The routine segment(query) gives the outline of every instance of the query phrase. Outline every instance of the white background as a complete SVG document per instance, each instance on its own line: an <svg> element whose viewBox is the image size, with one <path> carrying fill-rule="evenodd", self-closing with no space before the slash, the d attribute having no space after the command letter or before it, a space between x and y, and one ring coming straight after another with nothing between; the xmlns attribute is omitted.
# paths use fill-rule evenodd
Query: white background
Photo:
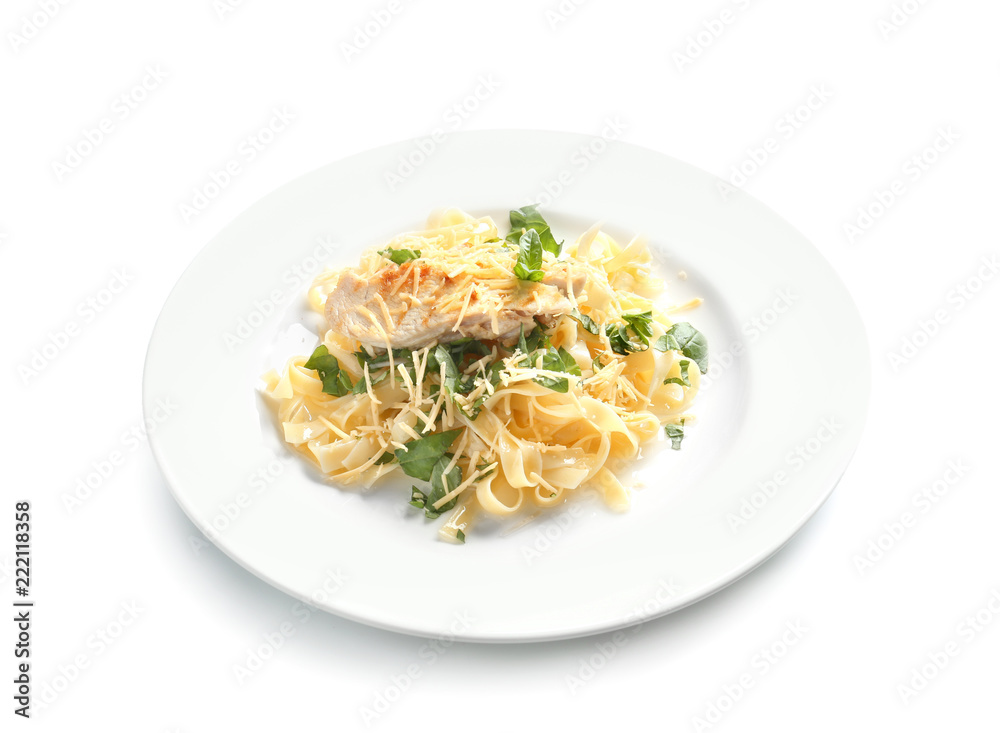
<svg viewBox="0 0 1000 733"><path fill-rule="evenodd" d="M13 502L28 498L33 506L33 681L36 706L48 688L51 704L22 725L47 730L187 731L362 728L381 694L393 701L370 725L383 730L637 727L665 730L728 730L995 730L1000 626L1000 591L996 446L998 277L982 263L997 255L998 55L995 33L1000 7L985 0L811 3L776 0L662 3L639 0L492 4L437 0L332 4L315 1L219 3L39 2L11 0L0 13L2 118L0 196L0 303L6 383L2 443L7 472L1 557L4 603L13 598ZM304 172L370 147L443 129L540 128L599 134L609 118L624 124L623 139L682 159L728 179L740 164L751 172L743 186L805 232L841 275L866 318L875 388L865 438L837 491L805 529L765 566L714 597L613 640L609 636L531 645L492 646L457 644L429 654L424 641L317 614L302 622L291 600L208 546L174 503L145 444L123 436L141 423L140 384L145 348L157 313L178 275L211 237L259 197ZM279 107L295 119L196 216L180 209ZM293 632L262 668L240 683L233 670L288 622ZM78 482L115 452L122 460L82 503L66 505ZM845 228L898 180L896 199L851 235ZM147 66L166 75L127 110L119 99L147 77ZM4 623L4 680L14 674L13 624ZM932 677L914 696L900 691L924 665ZM111 127L91 150L80 144L105 117ZM497 85L482 101L467 101L482 75ZM795 132L781 120L812 100ZM368 39L363 29L374 13L389 21ZM950 643L956 652L939 671L931 660ZM776 142L755 172L752 160L769 137ZM789 648L780 646L788 623L802 628ZM843 370L869 369L845 351ZM117 294L102 291L117 276L128 283ZM51 359L31 360L49 342ZM414 663L420 676L400 682ZM14 703L4 687L6 719ZM99 314L86 299L104 298ZM918 498L937 486L933 503ZM760 655L774 644L773 664Z"/></svg>

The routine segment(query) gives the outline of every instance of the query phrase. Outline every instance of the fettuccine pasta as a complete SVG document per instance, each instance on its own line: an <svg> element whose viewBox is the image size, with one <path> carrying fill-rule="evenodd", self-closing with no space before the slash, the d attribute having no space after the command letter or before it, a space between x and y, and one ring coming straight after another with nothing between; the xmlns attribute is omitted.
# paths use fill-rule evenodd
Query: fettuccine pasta
<svg viewBox="0 0 1000 733"><path fill-rule="evenodd" d="M387 476L406 477L412 485L408 501L431 518L450 511L439 535L460 542L476 518L484 514L504 517L528 510L557 506L585 487L596 489L614 510L628 508L630 489L618 478L643 447L661 436L679 448L707 359L705 339L695 328L670 316L699 302L665 308L663 282L650 274L651 255L642 236L622 246L595 224L574 242L558 243L535 206L511 212L512 232L504 237L490 217L477 218L455 209L433 214L425 231L407 233L363 254L359 267L323 272L307 293L311 307L328 318L320 345L313 354L294 357L280 370L264 374L265 394L275 403L285 442L337 483L369 487Z"/></svg>

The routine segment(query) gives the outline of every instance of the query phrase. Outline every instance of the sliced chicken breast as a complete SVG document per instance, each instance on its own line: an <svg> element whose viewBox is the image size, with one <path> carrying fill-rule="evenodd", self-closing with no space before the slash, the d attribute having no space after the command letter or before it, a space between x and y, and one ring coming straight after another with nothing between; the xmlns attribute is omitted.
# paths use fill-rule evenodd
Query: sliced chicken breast
<svg viewBox="0 0 1000 733"><path fill-rule="evenodd" d="M583 291L587 276L579 272L570 273L564 263L555 263L547 269L546 276L541 283L522 282L511 277L509 282L481 282L473 275L465 273L452 277L426 260L415 260L401 265L391 265L368 277L353 269L344 270L326 302L325 315L332 329L372 347L419 348L434 342L444 343L467 337L479 340L509 340L518 336L522 323L528 331L534 327L534 318L550 319L570 312L574 306L566 293L571 286L574 294Z"/></svg>

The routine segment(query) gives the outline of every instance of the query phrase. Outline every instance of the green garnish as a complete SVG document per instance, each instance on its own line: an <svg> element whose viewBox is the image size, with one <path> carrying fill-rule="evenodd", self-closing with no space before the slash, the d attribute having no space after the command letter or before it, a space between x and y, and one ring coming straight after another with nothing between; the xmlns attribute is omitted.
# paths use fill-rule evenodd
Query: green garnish
<svg viewBox="0 0 1000 733"><path fill-rule="evenodd" d="M671 446L673 450L679 450L684 436L684 426L685 420L682 418L679 424L669 424L665 426L666 436L671 439L672 444Z"/></svg>
<svg viewBox="0 0 1000 733"><path fill-rule="evenodd" d="M515 276L520 280L531 282L539 282L545 277L542 269L543 259L543 248L537 232L533 229L528 229L518 239L519 251L514 271Z"/></svg>
<svg viewBox="0 0 1000 733"><path fill-rule="evenodd" d="M678 384L689 388L691 385L689 380L688 371L691 361L689 360L680 360L680 377L666 378L662 384Z"/></svg>
<svg viewBox="0 0 1000 733"><path fill-rule="evenodd" d="M622 318L626 323L642 342L642 343L648 347L650 338L652 337L652 312L648 311L643 313L629 314L622 314Z"/></svg>
<svg viewBox="0 0 1000 733"><path fill-rule="evenodd" d="M403 448L395 449L395 456L404 472L411 477L427 481L431 480L433 470L435 466L464 428L452 430L432 435L405 443Z"/></svg>
<svg viewBox="0 0 1000 733"><path fill-rule="evenodd" d="M675 324L662 336L655 343L653 347L660 351L679 350L684 355L695 361L701 373L706 373L708 369L708 346L706 338L688 322L681 322Z"/></svg>
<svg viewBox="0 0 1000 733"><path fill-rule="evenodd" d="M387 379L390 370L386 369L375 376L371 376L371 372L369 370L369 376L372 387ZM354 394L361 394L367 392L367 382L363 375L354 386L352 392Z"/></svg>
<svg viewBox="0 0 1000 733"><path fill-rule="evenodd" d="M586 331L594 335L599 335L600 331L599 327L590 316L581 314L578 309L573 309L568 315L579 322Z"/></svg>
<svg viewBox="0 0 1000 733"><path fill-rule="evenodd" d="M322 392L339 397L350 393L354 386L348 373L341 369L339 362L335 356L330 355L326 345L320 345L313 353L305 364L305 368L315 370L318 374L323 383Z"/></svg>
<svg viewBox="0 0 1000 733"><path fill-rule="evenodd" d="M556 242L547 221L537 212L537 205L530 205L510 211L511 232L506 236L506 241L516 244L520 242L523 230L534 230L537 234L543 249L558 257L561 251L563 242Z"/></svg>
<svg viewBox="0 0 1000 733"><path fill-rule="evenodd" d="M426 500L425 514L426 518L435 518L444 512L454 507L459 497L454 497L440 507L434 507L436 503L462 483L462 470L456 463L450 470L446 470L453 457L452 453L446 453L433 465L432 474L430 479L431 491Z"/></svg>
<svg viewBox="0 0 1000 733"><path fill-rule="evenodd" d="M389 247L378 251L378 254L390 260L397 265L401 265L406 262L421 257L421 251L402 248L400 249L395 249Z"/></svg>
<svg viewBox="0 0 1000 733"><path fill-rule="evenodd" d="M550 371L566 373L581 377L581 369L572 355L565 349L561 347L557 350L550 346L542 356L541 368ZM567 378L544 377L536 377L533 381L558 393L568 393L569 382Z"/></svg>

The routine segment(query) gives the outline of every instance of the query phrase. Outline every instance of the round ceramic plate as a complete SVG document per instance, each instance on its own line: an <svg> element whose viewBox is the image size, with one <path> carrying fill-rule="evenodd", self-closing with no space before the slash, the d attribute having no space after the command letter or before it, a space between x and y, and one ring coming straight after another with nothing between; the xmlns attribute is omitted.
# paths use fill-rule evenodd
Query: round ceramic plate
<svg viewBox="0 0 1000 733"><path fill-rule="evenodd" d="M497 642L557 639L607 631L674 611L709 595L747 573L781 547L818 510L843 473L861 434L869 395L869 362L864 327L850 296L827 263L800 233L757 201L693 167L640 147L580 135L529 131L491 131L454 134L427 155L414 140L379 148L324 167L289 183L255 204L214 239L183 274L164 307L151 338L144 375L144 407L149 414L160 399L173 399L178 408L150 437L154 454L178 502L194 523L229 556L274 586L319 608L363 623L412 634ZM574 238L598 219L621 242L639 231L649 236L656 272L665 279L671 301L702 297L703 305L683 315L708 338L710 363L681 451L654 446L624 479L637 483L630 512L614 514L589 494L527 521L479 524L462 546L436 540L437 524L408 506L409 482L390 482L366 492L332 486L283 446L275 420L257 390L261 374L316 346L318 322L303 303L308 283L321 266L356 264L361 251L405 230L421 229L432 209L453 205L506 226L508 209L539 202L558 239Z"/></svg>

